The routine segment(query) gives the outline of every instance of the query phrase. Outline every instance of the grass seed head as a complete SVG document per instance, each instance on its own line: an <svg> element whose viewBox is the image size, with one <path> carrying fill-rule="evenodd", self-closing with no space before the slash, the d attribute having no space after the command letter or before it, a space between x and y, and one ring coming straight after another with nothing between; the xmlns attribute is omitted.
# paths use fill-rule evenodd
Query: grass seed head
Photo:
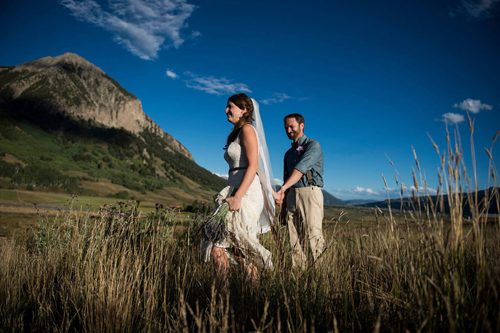
<svg viewBox="0 0 500 333"><path fill-rule="evenodd" d="M428 132L427 134L430 139L433 146L438 154L439 156L440 154L439 149L438 145L437 145L429 134Z"/></svg>
<svg viewBox="0 0 500 333"><path fill-rule="evenodd" d="M500 133L500 128L495 135L492 141L492 145L493 145Z"/></svg>
<svg viewBox="0 0 500 333"><path fill-rule="evenodd" d="M412 168L413 179L414 185L418 192L419 189L419 186L416 176L415 170Z"/></svg>
<svg viewBox="0 0 500 333"><path fill-rule="evenodd" d="M413 146L411 147L414 155L416 165L418 170L420 171L420 168L418 160L416 153L416 152Z"/></svg>
<svg viewBox="0 0 500 333"><path fill-rule="evenodd" d="M381 174L384 181L385 187L388 188L388 185L386 180L383 174L384 173Z"/></svg>
<svg viewBox="0 0 500 333"><path fill-rule="evenodd" d="M493 161L493 158L490 152L486 147L485 150L491 161L492 159Z"/></svg>
<svg viewBox="0 0 500 333"><path fill-rule="evenodd" d="M470 117L469 113L467 112L468 123L470 130L470 135L472 136L474 131L474 127L473 122Z"/></svg>

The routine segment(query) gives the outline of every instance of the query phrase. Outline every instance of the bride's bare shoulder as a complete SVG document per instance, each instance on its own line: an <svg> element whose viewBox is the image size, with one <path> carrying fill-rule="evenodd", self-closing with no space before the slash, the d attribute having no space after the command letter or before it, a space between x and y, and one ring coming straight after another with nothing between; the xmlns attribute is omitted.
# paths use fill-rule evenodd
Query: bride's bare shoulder
<svg viewBox="0 0 500 333"><path fill-rule="evenodd" d="M241 130L242 134L247 135L256 135L256 131L255 129L252 125L248 124L247 124L243 126Z"/></svg>

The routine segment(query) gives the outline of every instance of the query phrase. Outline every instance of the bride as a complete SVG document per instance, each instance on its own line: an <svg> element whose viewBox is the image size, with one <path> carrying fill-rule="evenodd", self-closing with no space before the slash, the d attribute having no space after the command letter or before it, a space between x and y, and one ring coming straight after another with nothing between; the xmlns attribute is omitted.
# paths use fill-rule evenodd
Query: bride
<svg viewBox="0 0 500 333"><path fill-rule="evenodd" d="M226 236L218 240L210 239L205 232L205 238L202 244L202 258L206 263L211 259L215 266L221 282L226 283L230 260L238 263L244 267L247 274L254 284L257 283L258 273L257 266L273 270L273 265L270 252L259 243L258 234L269 232L271 223L274 217L274 207L273 190L270 182L272 175L262 122L260 116L258 103L243 93L231 96L228 100L225 112L228 121L235 126L228 137L224 157L229 165L228 186L215 197L216 203L227 203L229 207L225 220Z"/></svg>

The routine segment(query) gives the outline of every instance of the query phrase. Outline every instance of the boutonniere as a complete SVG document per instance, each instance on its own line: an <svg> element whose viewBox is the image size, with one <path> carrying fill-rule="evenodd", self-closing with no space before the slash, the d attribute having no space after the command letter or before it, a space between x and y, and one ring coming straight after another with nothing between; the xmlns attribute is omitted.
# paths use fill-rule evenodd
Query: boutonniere
<svg viewBox="0 0 500 333"><path fill-rule="evenodd" d="M304 152L304 147L300 145L296 148L296 150L299 156L303 154Z"/></svg>

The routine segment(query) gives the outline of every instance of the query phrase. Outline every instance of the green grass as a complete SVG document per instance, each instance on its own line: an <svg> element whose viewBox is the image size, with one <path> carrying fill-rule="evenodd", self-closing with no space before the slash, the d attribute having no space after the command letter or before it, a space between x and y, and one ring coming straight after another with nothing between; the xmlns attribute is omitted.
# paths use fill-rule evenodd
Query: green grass
<svg viewBox="0 0 500 333"><path fill-rule="evenodd" d="M0 189L0 201L17 202L17 196L14 190L6 190Z"/></svg>
<svg viewBox="0 0 500 333"><path fill-rule="evenodd" d="M144 132L141 137L120 129L103 129L90 122L70 120L61 116L50 116L44 129L32 124L39 120L29 118L34 116L28 112L28 120L10 118L10 111L0 109L0 114L4 120L0 126L0 158L6 154L12 155L28 166L14 172L15 164L9 163L2 166L5 170L0 176L13 179L10 187L28 186L39 187L42 182L50 180L50 184L43 187L58 186L66 193L77 193L81 195L114 194L118 192L100 193L92 192L91 188L78 186L77 181L88 181L94 179L106 179L117 185L123 186L125 190L138 192L142 195L163 189L176 188L198 200L206 200L225 185L225 181L212 174L181 154L167 151L168 146L165 141L150 133ZM66 173L71 172L83 174L77 178L69 178L60 172ZM141 155L144 149L148 150L151 159ZM39 171L39 175L32 171L35 170ZM158 177L157 171L163 175Z"/></svg>

